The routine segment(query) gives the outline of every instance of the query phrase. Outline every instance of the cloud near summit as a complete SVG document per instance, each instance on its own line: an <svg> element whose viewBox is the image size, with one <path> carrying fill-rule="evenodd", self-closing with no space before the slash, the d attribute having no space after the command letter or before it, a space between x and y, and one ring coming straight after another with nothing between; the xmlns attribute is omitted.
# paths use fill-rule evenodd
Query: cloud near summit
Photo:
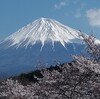
<svg viewBox="0 0 100 99"><path fill-rule="evenodd" d="M67 1L69 0L64 0L54 5L55 9L60 9L65 6L68 6L68 2Z"/></svg>
<svg viewBox="0 0 100 99"><path fill-rule="evenodd" d="M89 22L90 25L95 27L99 27L100 29L100 8L98 9L90 9L86 11L86 17L88 18Z"/></svg>

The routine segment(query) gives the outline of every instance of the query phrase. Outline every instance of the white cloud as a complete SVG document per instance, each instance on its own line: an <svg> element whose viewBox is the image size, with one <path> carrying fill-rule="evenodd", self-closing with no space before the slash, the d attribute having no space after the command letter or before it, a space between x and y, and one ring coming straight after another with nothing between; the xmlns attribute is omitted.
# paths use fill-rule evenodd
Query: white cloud
<svg viewBox="0 0 100 99"><path fill-rule="evenodd" d="M100 8L98 9L91 9L86 12L86 15L89 21L89 23L91 26L95 26L100 28Z"/></svg>
<svg viewBox="0 0 100 99"><path fill-rule="evenodd" d="M54 7L57 9L61 9L63 7L68 5L68 4L67 0L63 0L65 1L61 1L59 4L55 4Z"/></svg>

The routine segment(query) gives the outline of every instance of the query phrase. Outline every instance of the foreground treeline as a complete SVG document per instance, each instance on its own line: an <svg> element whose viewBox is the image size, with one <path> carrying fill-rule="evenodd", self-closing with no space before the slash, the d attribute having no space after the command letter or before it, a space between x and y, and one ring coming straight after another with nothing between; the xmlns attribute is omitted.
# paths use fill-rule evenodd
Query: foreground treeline
<svg viewBox="0 0 100 99"><path fill-rule="evenodd" d="M36 71L28 74L23 74L18 77L17 77L3 81L0 84L0 99L100 99L100 45L95 43L95 38L91 36L89 37L87 37L83 35L81 35L84 39L88 53L89 53L90 57L87 58L83 56L71 56L75 59L74 60L72 63L68 64L57 65L55 68L44 69L40 71Z"/></svg>

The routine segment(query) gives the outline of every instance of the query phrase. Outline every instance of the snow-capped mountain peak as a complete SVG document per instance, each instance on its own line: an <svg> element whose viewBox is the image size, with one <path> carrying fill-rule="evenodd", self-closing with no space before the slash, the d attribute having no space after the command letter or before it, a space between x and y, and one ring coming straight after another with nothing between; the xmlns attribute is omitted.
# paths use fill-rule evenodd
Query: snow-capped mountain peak
<svg viewBox="0 0 100 99"><path fill-rule="evenodd" d="M65 43L71 43L74 41L72 40L79 39L80 39L78 33L79 31L76 30L62 24L55 20L46 18L41 18L36 20L30 24L27 25L20 29L16 32L11 35L5 39L5 41L9 41L7 40L11 41L10 47L11 46L12 46L16 45L17 47L22 46L20 45L24 44L23 46L27 47L27 46L31 44L33 46L35 44L37 43L35 42L40 42L42 43L42 47L44 46L45 42L52 42L52 46L54 46L54 42L60 42L65 48Z"/></svg>

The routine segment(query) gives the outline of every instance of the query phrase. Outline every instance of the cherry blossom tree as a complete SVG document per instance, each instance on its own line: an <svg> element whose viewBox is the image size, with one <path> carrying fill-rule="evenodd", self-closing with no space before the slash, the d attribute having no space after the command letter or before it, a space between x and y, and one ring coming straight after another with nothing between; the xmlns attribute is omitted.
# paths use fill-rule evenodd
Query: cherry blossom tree
<svg viewBox="0 0 100 99"><path fill-rule="evenodd" d="M33 83L33 82L28 83L27 85L23 85L23 84L19 82L19 80L8 79L1 82L0 83L0 99L100 99L100 45L96 43L95 42L95 38L91 36L87 37L88 36L81 35L86 44L86 47L90 56L91 57L77 56L78 55L73 56L74 60L72 63L68 64L59 65L59 70L53 70L51 71L47 69L42 70L41 73L44 76L41 78L36 77L38 76L34 76L35 80L36 78L38 82Z"/></svg>

